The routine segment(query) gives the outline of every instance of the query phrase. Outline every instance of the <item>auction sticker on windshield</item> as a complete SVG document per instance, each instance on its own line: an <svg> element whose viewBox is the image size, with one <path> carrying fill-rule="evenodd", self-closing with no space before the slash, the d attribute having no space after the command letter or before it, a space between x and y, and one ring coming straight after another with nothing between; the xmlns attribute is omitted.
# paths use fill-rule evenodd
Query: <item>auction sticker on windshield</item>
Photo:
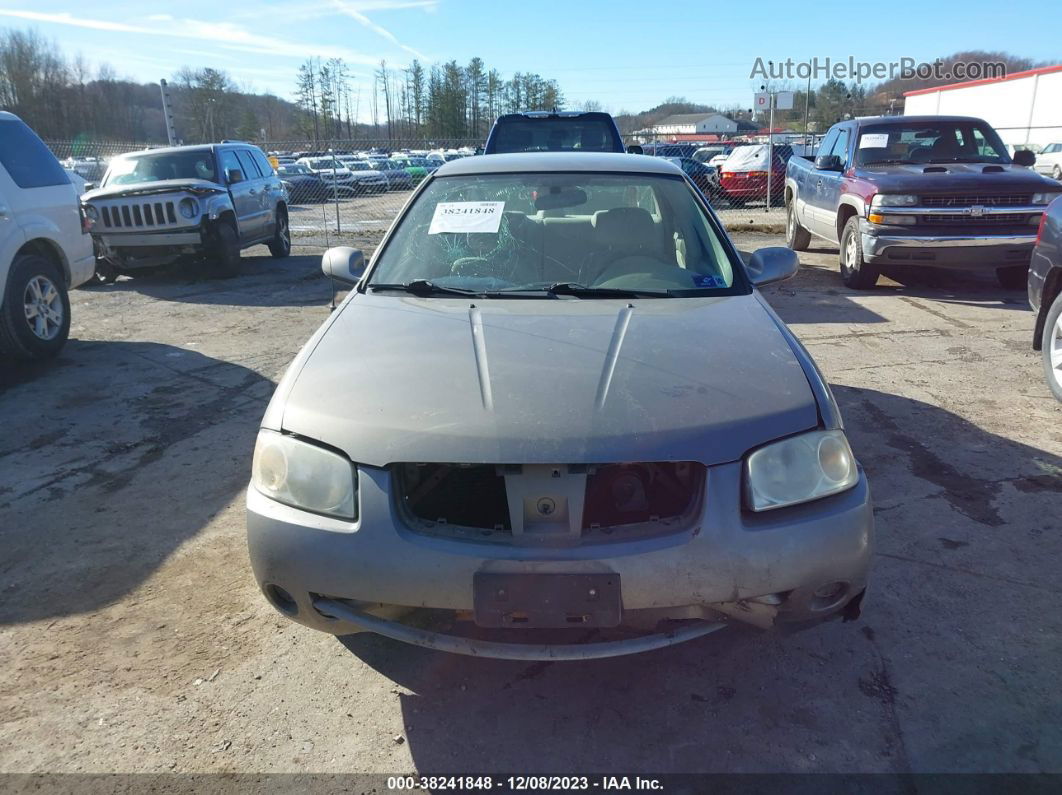
<svg viewBox="0 0 1062 795"><path fill-rule="evenodd" d="M441 202L437 204L428 232L429 235L444 233L485 233L496 234L499 229L505 203L504 201L484 201L482 202Z"/></svg>
<svg viewBox="0 0 1062 795"><path fill-rule="evenodd" d="M874 133L872 134L863 134L860 138L859 148L887 148L889 135L886 133Z"/></svg>

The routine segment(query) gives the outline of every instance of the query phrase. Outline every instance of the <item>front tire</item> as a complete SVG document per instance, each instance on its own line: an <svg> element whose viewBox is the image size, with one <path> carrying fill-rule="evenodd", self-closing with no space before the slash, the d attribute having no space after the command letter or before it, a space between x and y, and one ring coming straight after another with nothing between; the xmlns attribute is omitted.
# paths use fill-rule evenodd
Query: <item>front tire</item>
<svg viewBox="0 0 1062 795"><path fill-rule="evenodd" d="M9 272L3 300L0 306L0 352L16 359L24 360L48 358L58 354L68 338L70 323L70 306L64 279L60 270L52 261L36 254L16 255Z"/></svg>
<svg viewBox="0 0 1062 795"><path fill-rule="evenodd" d="M864 261L859 230L859 220L858 216L853 216L847 221L842 234L840 244L840 268L842 280L845 285L853 289L864 290L872 289L877 283L879 273L878 269Z"/></svg>
<svg viewBox="0 0 1062 795"><path fill-rule="evenodd" d="M1062 402L1062 291L1055 298L1048 311L1045 321L1041 339L1041 351L1046 380L1049 388L1056 399Z"/></svg>
<svg viewBox="0 0 1062 795"><path fill-rule="evenodd" d="M275 235L268 245L269 251L274 258L284 258L289 256L291 251L290 229L289 225L287 212L282 208L278 208L276 212Z"/></svg>
<svg viewBox="0 0 1062 795"><path fill-rule="evenodd" d="M238 233L232 221L220 221L214 229L214 244L211 252L216 262L216 272L222 278L230 278L239 274L241 259Z"/></svg>
<svg viewBox="0 0 1062 795"><path fill-rule="evenodd" d="M1062 181L1062 166L1058 165L1055 165L1052 172L1052 176L1055 180Z"/></svg>
<svg viewBox="0 0 1062 795"><path fill-rule="evenodd" d="M786 232L786 238L787 246L795 251L806 251L810 244L811 233L801 226L796 218L794 202L790 201L787 205Z"/></svg>
<svg viewBox="0 0 1062 795"><path fill-rule="evenodd" d="M1011 266L1011 267L996 268L996 275L998 283L1005 289L1012 290L1025 289L1027 285L1029 268L1026 266Z"/></svg>

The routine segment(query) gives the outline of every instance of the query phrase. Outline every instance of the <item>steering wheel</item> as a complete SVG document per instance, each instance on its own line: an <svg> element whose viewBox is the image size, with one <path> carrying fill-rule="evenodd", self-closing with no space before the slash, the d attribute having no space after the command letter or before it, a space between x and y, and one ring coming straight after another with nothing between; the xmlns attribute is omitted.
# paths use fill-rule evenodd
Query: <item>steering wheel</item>
<svg viewBox="0 0 1062 795"><path fill-rule="evenodd" d="M459 258L452 263L450 271L451 275L469 277L489 277L497 275L493 272L490 262L486 258L482 257L471 256Z"/></svg>

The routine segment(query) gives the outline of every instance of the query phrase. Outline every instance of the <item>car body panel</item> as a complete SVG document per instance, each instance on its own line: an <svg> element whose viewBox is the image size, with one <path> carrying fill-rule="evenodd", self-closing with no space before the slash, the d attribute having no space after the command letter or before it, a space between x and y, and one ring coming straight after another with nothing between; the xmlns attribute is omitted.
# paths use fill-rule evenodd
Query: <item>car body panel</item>
<svg viewBox="0 0 1062 795"><path fill-rule="evenodd" d="M757 444L817 426L818 415L806 377L787 342L752 295L721 298L644 300L631 312L626 301L480 301L472 311L467 300L368 293L355 295L317 346L289 394L282 430L317 439L325 438L357 462L378 466L402 461L522 463L584 463L621 460L693 460L709 464L735 460ZM388 344L351 350L351 341L371 338L387 327ZM482 327L483 349L473 346L472 322ZM627 324L621 341L615 336L621 314ZM729 374L723 383L709 376L720 370ZM725 334L703 334L707 328L727 329ZM555 400L562 384L564 401ZM616 360L609 354L618 345Z"/></svg>

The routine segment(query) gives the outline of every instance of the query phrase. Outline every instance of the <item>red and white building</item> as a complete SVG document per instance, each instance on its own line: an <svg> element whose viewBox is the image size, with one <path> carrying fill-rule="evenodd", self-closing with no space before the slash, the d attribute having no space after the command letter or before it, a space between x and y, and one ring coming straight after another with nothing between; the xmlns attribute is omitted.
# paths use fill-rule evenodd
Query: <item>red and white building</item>
<svg viewBox="0 0 1062 795"><path fill-rule="evenodd" d="M983 118L998 131L1005 144L1038 149L1050 143L1062 141L1062 64L1009 74L1005 77L965 82L906 92L904 115L962 115Z"/></svg>

